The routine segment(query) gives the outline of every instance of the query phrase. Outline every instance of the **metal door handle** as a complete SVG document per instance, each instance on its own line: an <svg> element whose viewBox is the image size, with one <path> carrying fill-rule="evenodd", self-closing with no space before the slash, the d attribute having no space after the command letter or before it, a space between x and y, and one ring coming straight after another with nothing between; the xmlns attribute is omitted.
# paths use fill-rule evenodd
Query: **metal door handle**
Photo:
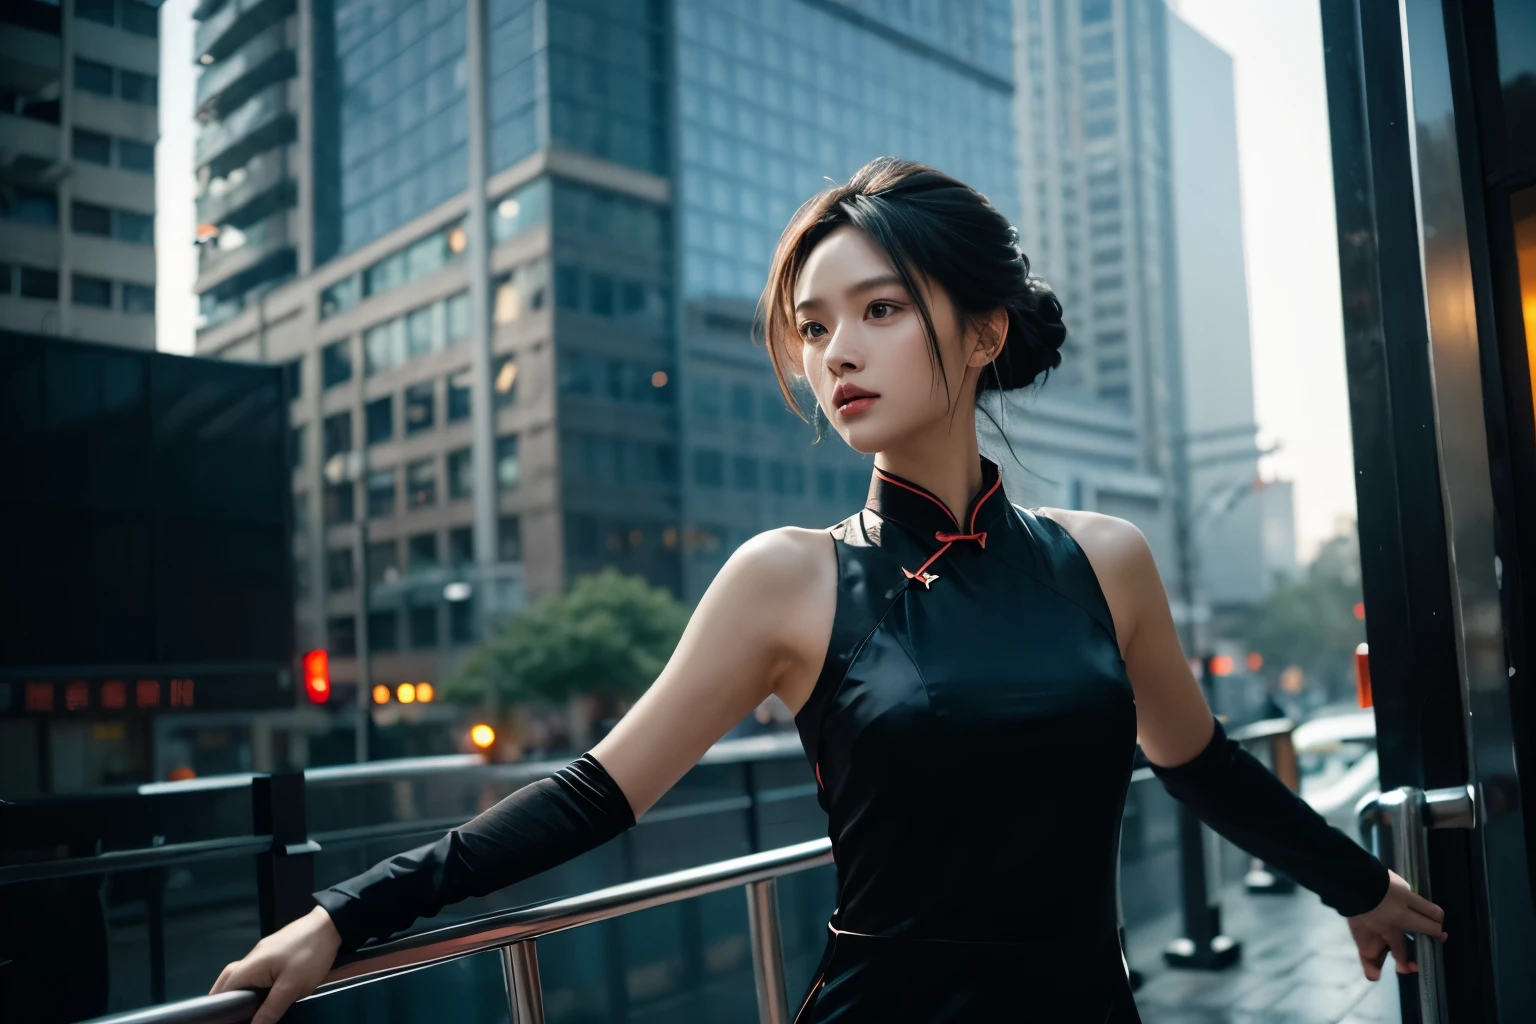
<svg viewBox="0 0 1536 1024"><path fill-rule="evenodd" d="M1357 810L1362 839L1395 871L1405 879L1414 892L1429 899L1430 882L1428 869L1427 828L1473 828L1476 824L1476 806L1473 788L1469 785L1425 791L1416 787L1402 787L1364 799ZM1417 982L1423 1024L1441 1024L1446 1018L1443 985L1442 951L1437 942L1415 932L1415 956L1419 967Z"/></svg>

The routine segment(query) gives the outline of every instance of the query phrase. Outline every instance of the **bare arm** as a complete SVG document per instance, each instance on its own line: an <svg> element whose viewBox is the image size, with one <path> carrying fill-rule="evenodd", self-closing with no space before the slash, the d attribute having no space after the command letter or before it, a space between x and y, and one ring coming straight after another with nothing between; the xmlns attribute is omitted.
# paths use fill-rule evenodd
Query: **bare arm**
<svg viewBox="0 0 1536 1024"><path fill-rule="evenodd" d="M325 978L346 935L351 946L392 933L456 900L495 889L569 859L633 825L719 738L773 692L796 707L813 683L829 640L836 595L836 559L827 533L784 527L756 537L731 556L693 613L677 648L657 680L607 736L577 762L513 795L439 841L396 856L317 895L323 905L258 943L246 957L226 967L211 990L270 988L252 1024L273 1024L293 1002L310 993Z"/></svg>
<svg viewBox="0 0 1536 1024"><path fill-rule="evenodd" d="M1347 917L1365 975L1375 981L1390 949L1401 973L1416 971L1404 933L1412 931L1444 940L1442 908L1412 892L1406 883L1330 825L1256 761L1229 740L1211 714L1178 640L1165 592L1145 538L1130 523L1094 513L1048 510L1047 514L1070 532L1088 556L1109 604L1136 701L1139 740L1152 766L1169 791L1234 843L1280 867Z"/></svg>
<svg viewBox="0 0 1536 1024"><path fill-rule="evenodd" d="M797 708L817 675L829 641L836 596L836 561L830 536L824 532L784 527L756 536L731 556L699 603L674 654L654 684L591 751L627 795L638 819L725 733L773 693Z"/></svg>

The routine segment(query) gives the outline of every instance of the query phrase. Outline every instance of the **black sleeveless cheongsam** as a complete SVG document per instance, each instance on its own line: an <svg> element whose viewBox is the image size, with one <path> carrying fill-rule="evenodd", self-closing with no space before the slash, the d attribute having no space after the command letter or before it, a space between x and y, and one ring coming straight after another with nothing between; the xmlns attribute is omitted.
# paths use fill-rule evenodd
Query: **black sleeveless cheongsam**
<svg viewBox="0 0 1536 1024"><path fill-rule="evenodd" d="M837 875L837 901L820 964L794 1018L797 1024L1064 1022L1138 1022L1118 941L1116 902L1119 831L1136 742L1136 710L1107 603L1084 551L1058 523L1009 503L994 463L982 458L983 485L960 521L928 490L877 468L864 509L832 528L838 564L837 606L824 668L795 720L827 813Z"/></svg>

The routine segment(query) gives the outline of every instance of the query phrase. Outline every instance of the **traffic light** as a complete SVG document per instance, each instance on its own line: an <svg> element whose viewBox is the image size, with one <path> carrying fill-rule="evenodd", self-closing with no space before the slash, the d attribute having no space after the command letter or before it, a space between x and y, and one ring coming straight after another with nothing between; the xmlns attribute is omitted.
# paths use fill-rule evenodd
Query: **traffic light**
<svg viewBox="0 0 1536 1024"><path fill-rule="evenodd" d="M331 684L327 650L313 650L303 656L303 673L305 692L311 703L320 704L327 702L331 694Z"/></svg>
<svg viewBox="0 0 1536 1024"><path fill-rule="evenodd" d="M488 749L495 743L496 737L495 731L489 724L479 723L472 727L469 734L470 741L476 747L482 750Z"/></svg>

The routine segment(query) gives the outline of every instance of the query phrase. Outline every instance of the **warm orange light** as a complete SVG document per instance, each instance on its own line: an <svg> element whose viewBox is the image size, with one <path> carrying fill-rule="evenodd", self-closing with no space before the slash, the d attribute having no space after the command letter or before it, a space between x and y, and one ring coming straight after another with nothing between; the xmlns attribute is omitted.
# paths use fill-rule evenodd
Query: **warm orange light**
<svg viewBox="0 0 1536 1024"><path fill-rule="evenodd" d="M1281 687L1284 692L1294 694L1302 692L1305 682L1304 672L1299 666L1291 665L1281 672L1280 679Z"/></svg>
<svg viewBox="0 0 1536 1024"><path fill-rule="evenodd" d="M1234 661L1230 656L1224 655L1216 655L1210 659L1210 670L1213 675L1218 676L1228 676L1234 671Z"/></svg>
<svg viewBox="0 0 1536 1024"><path fill-rule="evenodd" d="M387 704L391 696L391 692L388 686L384 684L376 684L372 689L372 699L377 704Z"/></svg>
<svg viewBox="0 0 1536 1024"><path fill-rule="evenodd" d="M303 673L305 692L312 703L324 703L329 699L331 691L331 683L327 650L309 651L303 658Z"/></svg>
<svg viewBox="0 0 1536 1024"><path fill-rule="evenodd" d="M496 736L494 729L488 724L480 723L471 728L469 736L471 743L482 750L488 748L495 742Z"/></svg>
<svg viewBox="0 0 1536 1024"><path fill-rule="evenodd" d="M415 702L416 698L416 689L414 684L407 682L403 682L397 685L395 693L397 700L403 704L407 704Z"/></svg>
<svg viewBox="0 0 1536 1024"><path fill-rule="evenodd" d="M1357 687L1357 698L1360 708L1371 708L1373 704L1370 671L1368 657L1368 644L1362 643L1357 646L1354 658Z"/></svg>
<svg viewBox="0 0 1536 1024"><path fill-rule="evenodd" d="M515 384L518 371L518 365L515 361L508 359L500 368L494 381L494 388L498 394L505 395L510 394Z"/></svg>
<svg viewBox="0 0 1536 1024"><path fill-rule="evenodd" d="M651 385L656 388L663 388L668 382L668 376L666 372L658 370L651 375Z"/></svg>
<svg viewBox="0 0 1536 1024"><path fill-rule="evenodd" d="M185 766L181 766L172 770L168 776L169 781L183 781L196 778L196 773L192 768Z"/></svg>
<svg viewBox="0 0 1536 1024"><path fill-rule="evenodd" d="M1247 655L1246 664L1248 669L1254 673L1262 669L1264 661L1261 655L1256 652L1252 652Z"/></svg>
<svg viewBox="0 0 1536 1024"><path fill-rule="evenodd" d="M428 682L421 682L416 684L415 691L416 701L423 703L431 702L435 696L435 689L432 683Z"/></svg>
<svg viewBox="0 0 1536 1024"><path fill-rule="evenodd" d="M448 246L451 252L456 254L463 253L467 247L467 232L461 227L456 227L450 231L448 238Z"/></svg>
<svg viewBox="0 0 1536 1024"><path fill-rule="evenodd" d="M1357 602L1354 606L1353 611L1354 617L1358 620L1364 620L1365 616L1365 607L1363 602Z"/></svg>

